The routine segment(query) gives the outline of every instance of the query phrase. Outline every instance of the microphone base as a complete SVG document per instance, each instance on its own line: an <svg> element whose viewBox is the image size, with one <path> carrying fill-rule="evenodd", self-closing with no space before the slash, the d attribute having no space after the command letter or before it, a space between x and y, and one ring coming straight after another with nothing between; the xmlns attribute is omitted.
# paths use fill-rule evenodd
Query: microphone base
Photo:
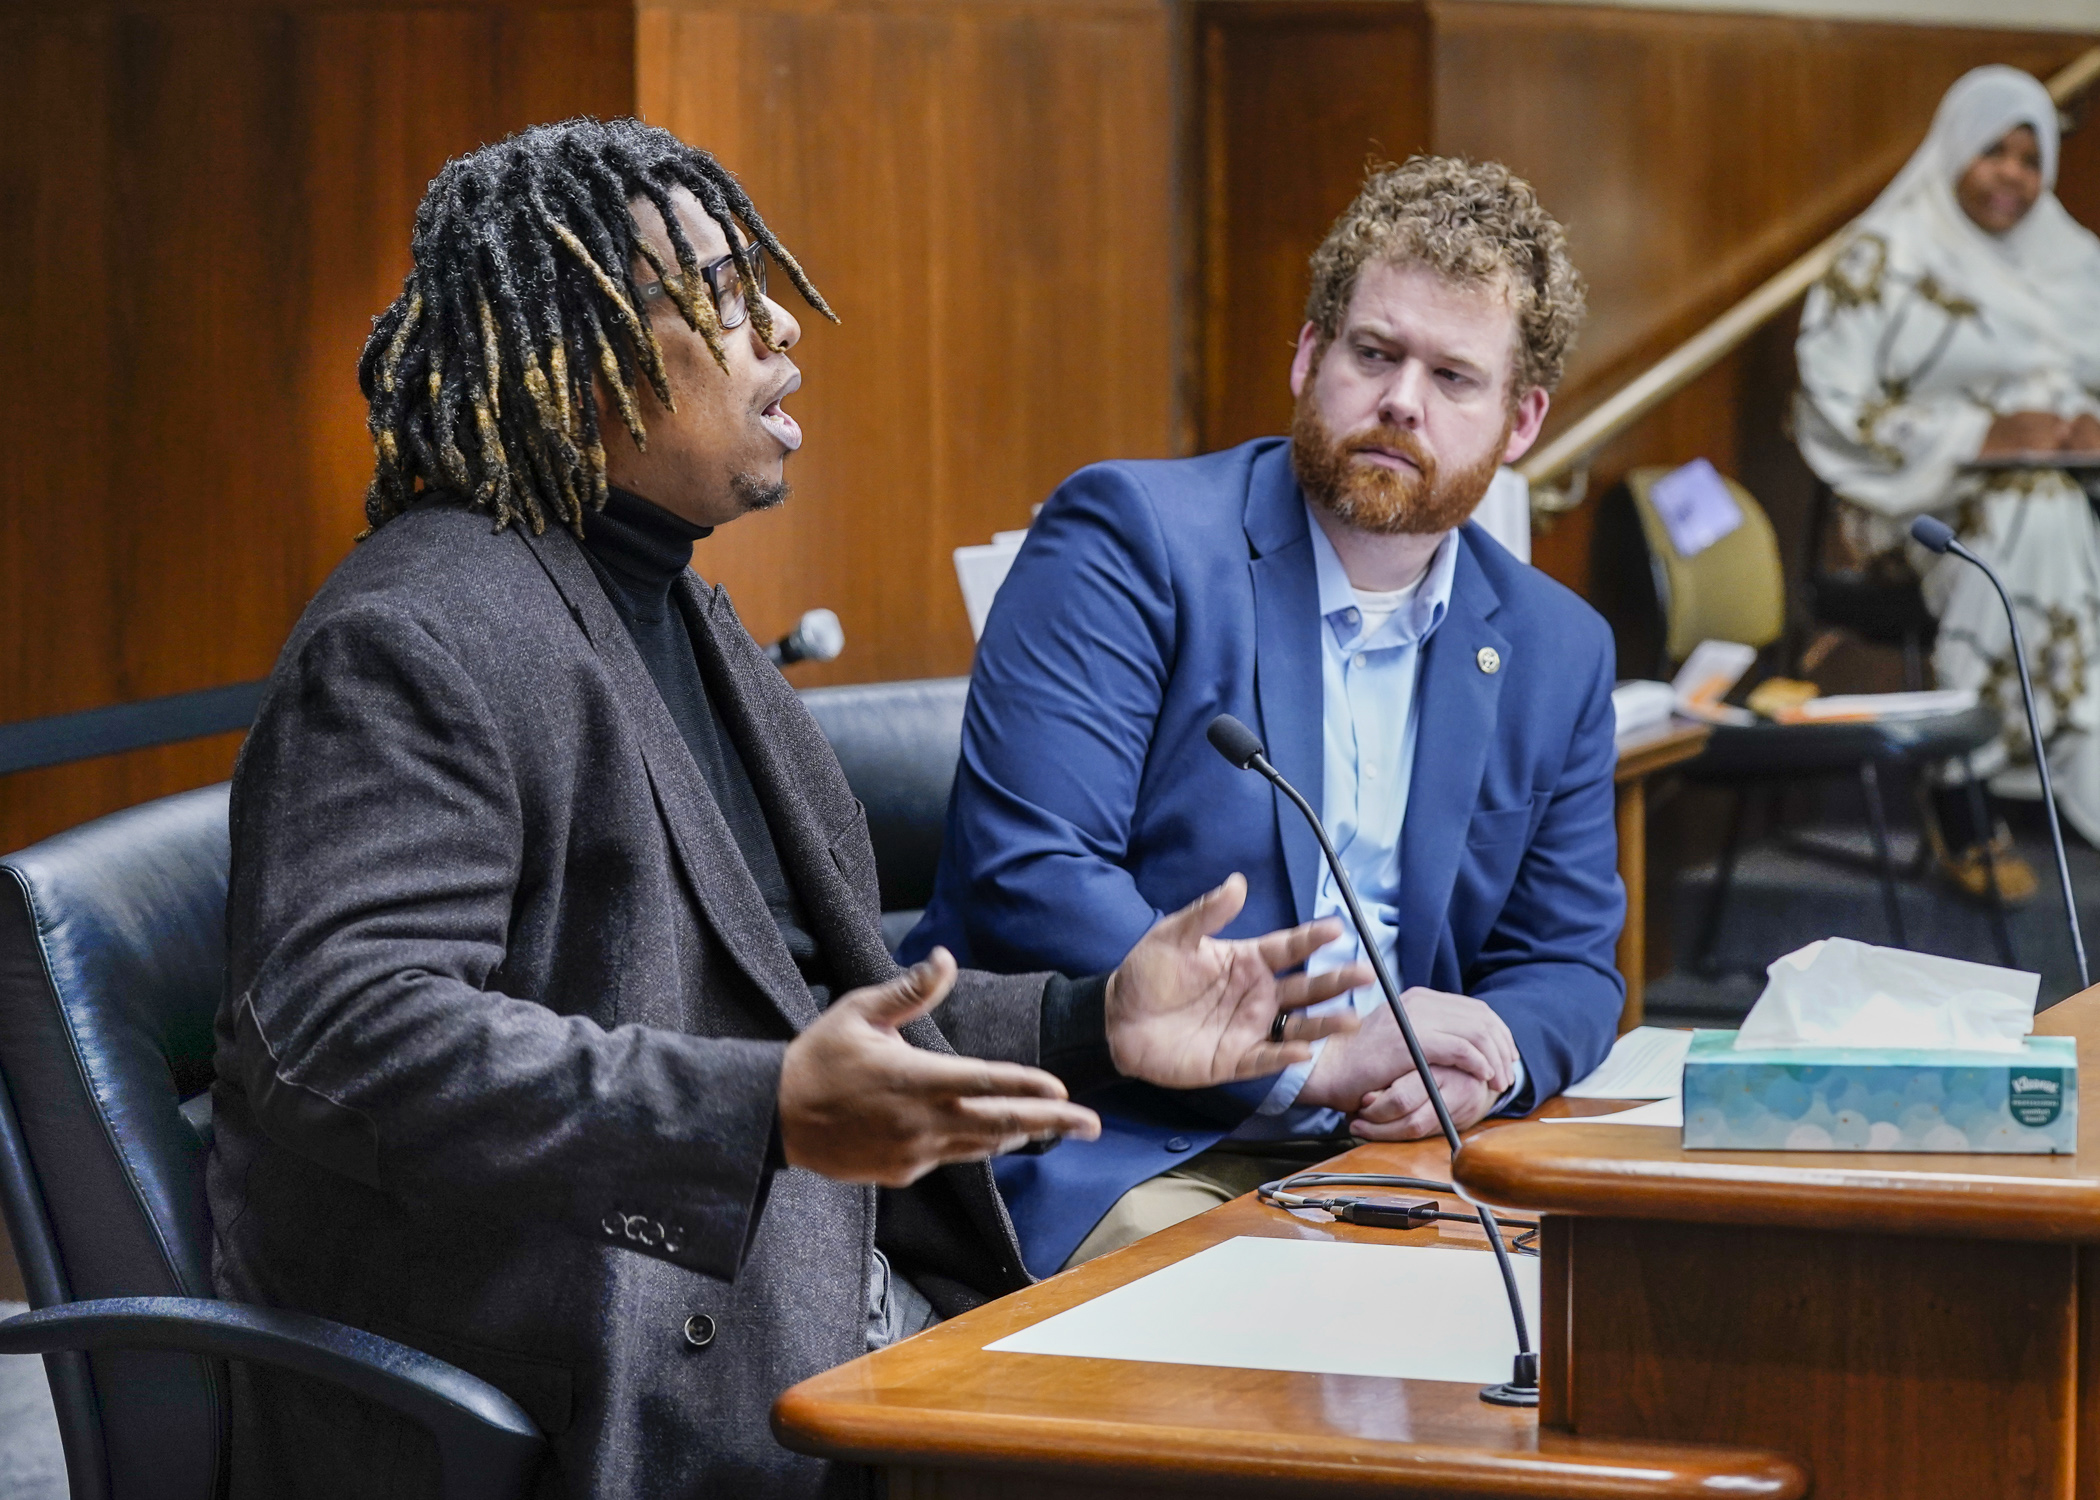
<svg viewBox="0 0 2100 1500"><path fill-rule="evenodd" d="M1536 1385L1519 1385L1512 1382L1504 1382L1482 1388L1479 1393L1480 1399L1487 1403L1506 1407L1537 1408L1540 1398L1540 1391Z"/></svg>

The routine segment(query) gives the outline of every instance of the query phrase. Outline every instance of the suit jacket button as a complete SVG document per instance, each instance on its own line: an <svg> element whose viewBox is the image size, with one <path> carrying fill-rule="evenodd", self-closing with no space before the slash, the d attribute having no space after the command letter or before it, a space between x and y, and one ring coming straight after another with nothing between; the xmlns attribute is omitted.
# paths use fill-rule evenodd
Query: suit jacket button
<svg viewBox="0 0 2100 1500"><path fill-rule="evenodd" d="M686 1319L683 1328L684 1337L688 1344L695 1348L707 1347L716 1336L716 1324L713 1318L705 1314L694 1314Z"/></svg>
<svg viewBox="0 0 2100 1500"><path fill-rule="evenodd" d="M1177 1135L1169 1138L1165 1143L1166 1150L1173 1153L1183 1153L1191 1149L1193 1143L1189 1138Z"/></svg>

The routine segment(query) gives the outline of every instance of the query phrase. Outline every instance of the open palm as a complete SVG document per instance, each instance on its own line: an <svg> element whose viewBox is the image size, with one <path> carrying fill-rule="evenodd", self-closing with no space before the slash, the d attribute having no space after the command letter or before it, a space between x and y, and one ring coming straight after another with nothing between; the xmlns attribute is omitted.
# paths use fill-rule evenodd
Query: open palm
<svg viewBox="0 0 2100 1500"><path fill-rule="evenodd" d="M1108 1043L1117 1069L1126 1076L1175 1089L1198 1088L1271 1073L1310 1057L1313 1039L1355 1029L1356 1017L1350 1012L1316 1017L1301 1014L1304 1007L1360 987L1373 977L1362 963L1314 976L1297 973L1279 977L1341 934L1333 918L1251 939L1222 940L1212 935L1231 922L1245 904L1246 882L1236 873L1218 888L1154 924L1111 978L1106 1001ZM1288 1014L1281 1041L1271 1037L1278 1013Z"/></svg>

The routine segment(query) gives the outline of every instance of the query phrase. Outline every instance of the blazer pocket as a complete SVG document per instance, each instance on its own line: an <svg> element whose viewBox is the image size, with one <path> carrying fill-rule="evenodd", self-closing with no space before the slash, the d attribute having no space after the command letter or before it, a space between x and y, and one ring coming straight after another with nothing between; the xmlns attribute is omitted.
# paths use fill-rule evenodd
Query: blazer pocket
<svg viewBox="0 0 2100 1500"><path fill-rule="evenodd" d="M832 839L829 852L836 867L854 890L879 900L879 875L868 829L864 806L856 799L856 815Z"/></svg>
<svg viewBox="0 0 2100 1500"><path fill-rule="evenodd" d="M1529 833L1533 814L1533 805L1527 804L1520 807L1474 811L1468 827L1467 842L1470 847L1486 848L1522 838Z"/></svg>

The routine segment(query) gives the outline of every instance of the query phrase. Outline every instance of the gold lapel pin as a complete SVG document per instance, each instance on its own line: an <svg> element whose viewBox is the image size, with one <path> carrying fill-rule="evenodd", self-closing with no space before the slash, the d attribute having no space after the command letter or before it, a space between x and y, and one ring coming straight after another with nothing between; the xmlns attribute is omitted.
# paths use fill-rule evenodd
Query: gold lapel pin
<svg viewBox="0 0 2100 1500"><path fill-rule="evenodd" d="M1476 658L1479 669L1484 673L1492 675L1499 671L1502 660L1496 648L1483 646L1477 651Z"/></svg>

